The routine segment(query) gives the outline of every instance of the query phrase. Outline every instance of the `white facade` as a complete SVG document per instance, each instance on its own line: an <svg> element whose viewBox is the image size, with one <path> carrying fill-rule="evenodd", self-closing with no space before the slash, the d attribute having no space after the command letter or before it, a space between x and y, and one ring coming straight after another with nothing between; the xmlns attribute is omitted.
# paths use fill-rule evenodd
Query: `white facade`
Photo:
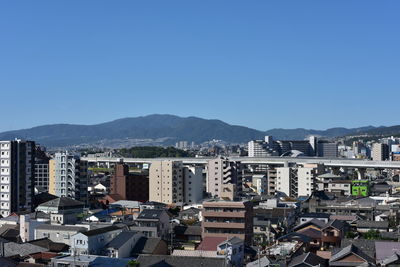
<svg viewBox="0 0 400 267"><path fill-rule="evenodd" d="M261 195L262 194L266 194L268 189L267 179L266 175L253 175L252 180L253 187L256 189L257 194Z"/></svg>
<svg viewBox="0 0 400 267"><path fill-rule="evenodd" d="M298 196L310 196L314 190L315 186L315 177L316 179L315 172L315 168L312 168L304 167L302 168L298 168L297 172L298 182Z"/></svg>
<svg viewBox="0 0 400 267"><path fill-rule="evenodd" d="M54 159L54 177L51 177L54 183L54 194L59 197L69 197L74 199L79 200L85 203L87 202L87 169L85 163L81 162L78 156L73 155L67 152L62 152L60 153L56 153Z"/></svg>
<svg viewBox="0 0 400 267"><path fill-rule="evenodd" d="M276 181L277 185L276 187L277 191L285 193L287 196L291 196L291 180L293 177L292 168L290 167L278 167L280 168L276 168L277 172L277 176Z"/></svg>

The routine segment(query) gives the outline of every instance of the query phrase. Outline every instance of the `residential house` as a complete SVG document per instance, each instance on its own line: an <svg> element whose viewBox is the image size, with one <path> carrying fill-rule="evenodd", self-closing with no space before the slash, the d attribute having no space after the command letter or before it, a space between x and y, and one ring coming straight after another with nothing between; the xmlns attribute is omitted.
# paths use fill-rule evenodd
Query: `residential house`
<svg viewBox="0 0 400 267"><path fill-rule="evenodd" d="M348 229L348 225L345 221L337 220L332 220L327 223L325 227L322 228L322 246L326 249L334 247L340 247L341 241L344 237Z"/></svg>
<svg viewBox="0 0 400 267"><path fill-rule="evenodd" d="M72 255L100 255L104 247L111 241L121 232L124 230L117 226L108 226L106 227L100 228L76 234L71 237L71 246L70 250Z"/></svg>
<svg viewBox="0 0 400 267"><path fill-rule="evenodd" d="M352 244L349 245L339 250L333 254L329 261L329 266L349 266L347 267L355 266L359 266L363 264L373 263L375 259L366 254L363 250Z"/></svg>
<svg viewBox="0 0 400 267"><path fill-rule="evenodd" d="M35 228L35 239L47 238L54 242L61 243L63 243L70 246L71 244L71 237L76 234L82 232L84 232L88 230L87 228L78 226L56 225L43 224Z"/></svg>
<svg viewBox="0 0 400 267"><path fill-rule="evenodd" d="M109 257L118 258L125 258L130 257L133 250L136 244L143 235L137 232L129 231L126 231L119 233L105 248L107 252L106 253Z"/></svg>
<svg viewBox="0 0 400 267"><path fill-rule="evenodd" d="M147 237L160 237L164 239L169 240L171 226L170 221L171 217L166 210L150 209L146 209L141 212L136 220L134 225L130 226L130 229L134 231L138 231L142 233Z"/></svg>
<svg viewBox="0 0 400 267"><path fill-rule="evenodd" d="M145 255L167 255L168 253L168 245L166 241L161 239L162 238L150 238L142 236L135 245L132 251L132 255L135 256L147 254Z"/></svg>

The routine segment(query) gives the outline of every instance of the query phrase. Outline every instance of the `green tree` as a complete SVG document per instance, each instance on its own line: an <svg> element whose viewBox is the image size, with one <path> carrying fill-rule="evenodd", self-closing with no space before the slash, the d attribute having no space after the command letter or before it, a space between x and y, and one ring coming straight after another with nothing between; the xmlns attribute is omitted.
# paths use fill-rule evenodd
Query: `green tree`
<svg viewBox="0 0 400 267"><path fill-rule="evenodd" d="M135 260L132 260L128 261L128 267L139 267L140 265L141 264L137 261Z"/></svg>

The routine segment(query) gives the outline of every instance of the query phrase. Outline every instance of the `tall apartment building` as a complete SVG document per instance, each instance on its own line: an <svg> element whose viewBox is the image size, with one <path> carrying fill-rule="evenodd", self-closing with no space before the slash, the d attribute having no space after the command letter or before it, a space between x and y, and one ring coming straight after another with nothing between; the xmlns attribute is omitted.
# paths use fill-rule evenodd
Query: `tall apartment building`
<svg viewBox="0 0 400 267"><path fill-rule="evenodd" d="M316 189L316 179L318 172L318 168L316 167L311 167L303 166L305 167L298 168L297 171L297 177L298 181L297 185L298 187L297 196L311 196L311 195Z"/></svg>
<svg viewBox="0 0 400 267"><path fill-rule="evenodd" d="M201 201L203 197L203 185L202 170L200 167L184 166L182 162L178 161L167 160L154 162L150 165L149 181L149 201L155 201L167 204L174 204L172 203L182 204L197 203Z"/></svg>
<svg viewBox="0 0 400 267"><path fill-rule="evenodd" d="M274 168L269 168L267 171L267 191L268 195L275 195L277 191L277 170Z"/></svg>
<svg viewBox="0 0 400 267"><path fill-rule="evenodd" d="M34 174L35 180L35 186L40 192L40 190L49 191L49 163L50 157L45 153L44 149L38 146L37 146L35 150L35 176Z"/></svg>
<svg viewBox="0 0 400 267"><path fill-rule="evenodd" d="M252 243L253 229L253 204L249 201L243 201L239 202L233 201L208 201L203 203L203 209L202 214L203 218L202 225L202 238L209 237L222 237L226 238L237 237L245 240L245 243L249 245Z"/></svg>
<svg viewBox="0 0 400 267"><path fill-rule="evenodd" d="M116 164L114 173L111 178L110 185L110 194L114 194L118 195L125 200L129 200L145 202L149 200L149 177L148 173L140 172L141 173L133 172L129 172L129 166L125 164Z"/></svg>
<svg viewBox="0 0 400 267"><path fill-rule="evenodd" d="M207 166L206 191L210 193L211 197L220 198L224 198L234 200L242 190L242 175L241 171L240 162L236 162L230 161L222 157L221 157L207 161Z"/></svg>
<svg viewBox="0 0 400 267"><path fill-rule="evenodd" d="M375 161L383 161L389 159L389 148L387 144L378 143L374 143L372 147L372 159Z"/></svg>
<svg viewBox="0 0 400 267"><path fill-rule="evenodd" d="M8 216L11 212L26 211L32 211L32 199L34 192L35 153L35 142L29 141L16 140L14 141L0 141L0 210L1 215L4 217Z"/></svg>
<svg viewBox="0 0 400 267"><path fill-rule="evenodd" d="M282 192L289 196L293 197L304 196L310 196L314 191L316 187L316 178L322 165L310 166L306 166L302 167L301 166L287 167L283 167L277 168L277 191Z"/></svg>
<svg viewBox="0 0 400 267"><path fill-rule="evenodd" d="M87 162L80 160L79 156L74 155L68 152L55 153L54 158L49 161L49 193L55 195L59 197L69 197L78 200L82 202L87 203L88 199L88 194L87 189L88 185Z"/></svg>

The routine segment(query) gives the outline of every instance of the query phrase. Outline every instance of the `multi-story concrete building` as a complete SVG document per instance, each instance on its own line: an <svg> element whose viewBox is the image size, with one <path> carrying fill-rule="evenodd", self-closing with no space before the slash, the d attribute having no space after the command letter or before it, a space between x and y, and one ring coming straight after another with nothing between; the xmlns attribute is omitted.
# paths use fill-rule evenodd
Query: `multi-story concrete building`
<svg viewBox="0 0 400 267"><path fill-rule="evenodd" d="M145 202L149 200L149 174L143 171L141 172L129 172L129 166L125 164L116 164L114 173L111 178L110 185L110 193L118 195L125 200L131 200Z"/></svg>
<svg viewBox="0 0 400 267"><path fill-rule="evenodd" d="M278 192L282 192L286 194L288 196L293 196L297 195L297 172L296 168L288 167L278 167L280 168L276 168L277 172L277 177L276 181L277 185L276 189Z"/></svg>
<svg viewBox="0 0 400 267"><path fill-rule="evenodd" d="M266 175L258 174L256 174L252 176L252 184L253 186L256 190L257 194L261 195L263 194L267 194L268 188L267 178Z"/></svg>
<svg viewBox="0 0 400 267"><path fill-rule="evenodd" d="M277 190L277 186L276 182L277 178L277 170L274 168L269 168L267 171L267 193L270 195L275 195L275 194Z"/></svg>
<svg viewBox="0 0 400 267"><path fill-rule="evenodd" d="M338 147L337 143L334 142L320 141L318 143L318 156L321 157L334 158L338 157Z"/></svg>
<svg viewBox="0 0 400 267"><path fill-rule="evenodd" d="M321 171L322 165L311 164L310 165L298 166L287 167L283 167L277 168L277 191L282 192L289 196L293 197L304 196L310 196L314 191L316 187L315 181L317 174Z"/></svg>
<svg viewBox="0 0 400 267"><path fill-rule="evenodd" d="M248 143L248 156L251 157L265 157L270 155L268 151L268 147L266 145L264 141L260 140L253 140L249 142Z"/></svg>
<svg viewBox="0 0 400 267"><path fill-rule="evenodd" d="M314 191L316 186L315 181L317 173L317 168L311 167L303 167L297 169L297 173L298 185L297 183L298 189L297 196L310 196Z"/></svg>
<svg viewBox="0 0 400 267"><path fill-rule="evenodd" d="M0 210L0 214L4 217L8 216L11 212L24 211L32 211L32 199L34 192L35 155L35 143L31 141L14 140L16 141L0 141Z"/></svg>
<svg viewBox="0 0 400 267"><path fill-rule="evenodd" d="M44 149L38 146L37 146L35 150L35 176L34 174L35 180L35 187L38 189L39 193L42 189L43 190L48 192L49 188L49 163L50 157L45 153Z"/></svg>
<svg viewBox="0 0 400 267"><path fill-rule="evenodd" d="M171 203L181 204L198 203L203 197L203 186L202 169L198 167L185 166L181 163L183 162L167 160L163 161L153 162L150 167L150 171L149 175L150 179L149 188L149 201L155 201L167 204L173 204Z"/></svg>
<svg viewBox="0 0 400 267"><path fill-rule="evenodd" d="M340 176L329 173L327 173L318 176L316 182L317 189L320 191L325 191L335 193L339 195L343 195L350 196L351 194L351 180L345 178Z"/></svg>
<svg viewBox="0 0 400 267"><path fill-rule="evenodd" d="M389 159L389 148L387 144L378 143L374 143L372 147L372 159L375 161L383 161Z"/></svg>
<svg viewBox="0 0 400 267"><path fill-rule="evenodd" d="M53 159L49 163L49 193L61 197L68 197L87 203L88 199L87 186L88 181L87 172L87 162L80 160L79 156L74 155L68 152L62 152L60 153L56 153Z"/></svg>
<svg viewBox="0 0 400 267"><path fill-rule="evenodd" d="M232 200L234 200L242 190L242 175L240 166L240 162L236 162L230 161L222 157L221 157L208 161L207 166L206 191L213 197L223 197Z"/></svg>
<svg viewBox="0 0 400 267"><path fill-rule="evenodd" d="M253 206L252 202L248 201L235 202L231 201L216 201L211 201L203 202L203 209L202 216L203 214L202 229L202 238L209 237L227 237L225 238L237 237L245 240L246 244L250 245L252 241L253 231Z"/></svg>

